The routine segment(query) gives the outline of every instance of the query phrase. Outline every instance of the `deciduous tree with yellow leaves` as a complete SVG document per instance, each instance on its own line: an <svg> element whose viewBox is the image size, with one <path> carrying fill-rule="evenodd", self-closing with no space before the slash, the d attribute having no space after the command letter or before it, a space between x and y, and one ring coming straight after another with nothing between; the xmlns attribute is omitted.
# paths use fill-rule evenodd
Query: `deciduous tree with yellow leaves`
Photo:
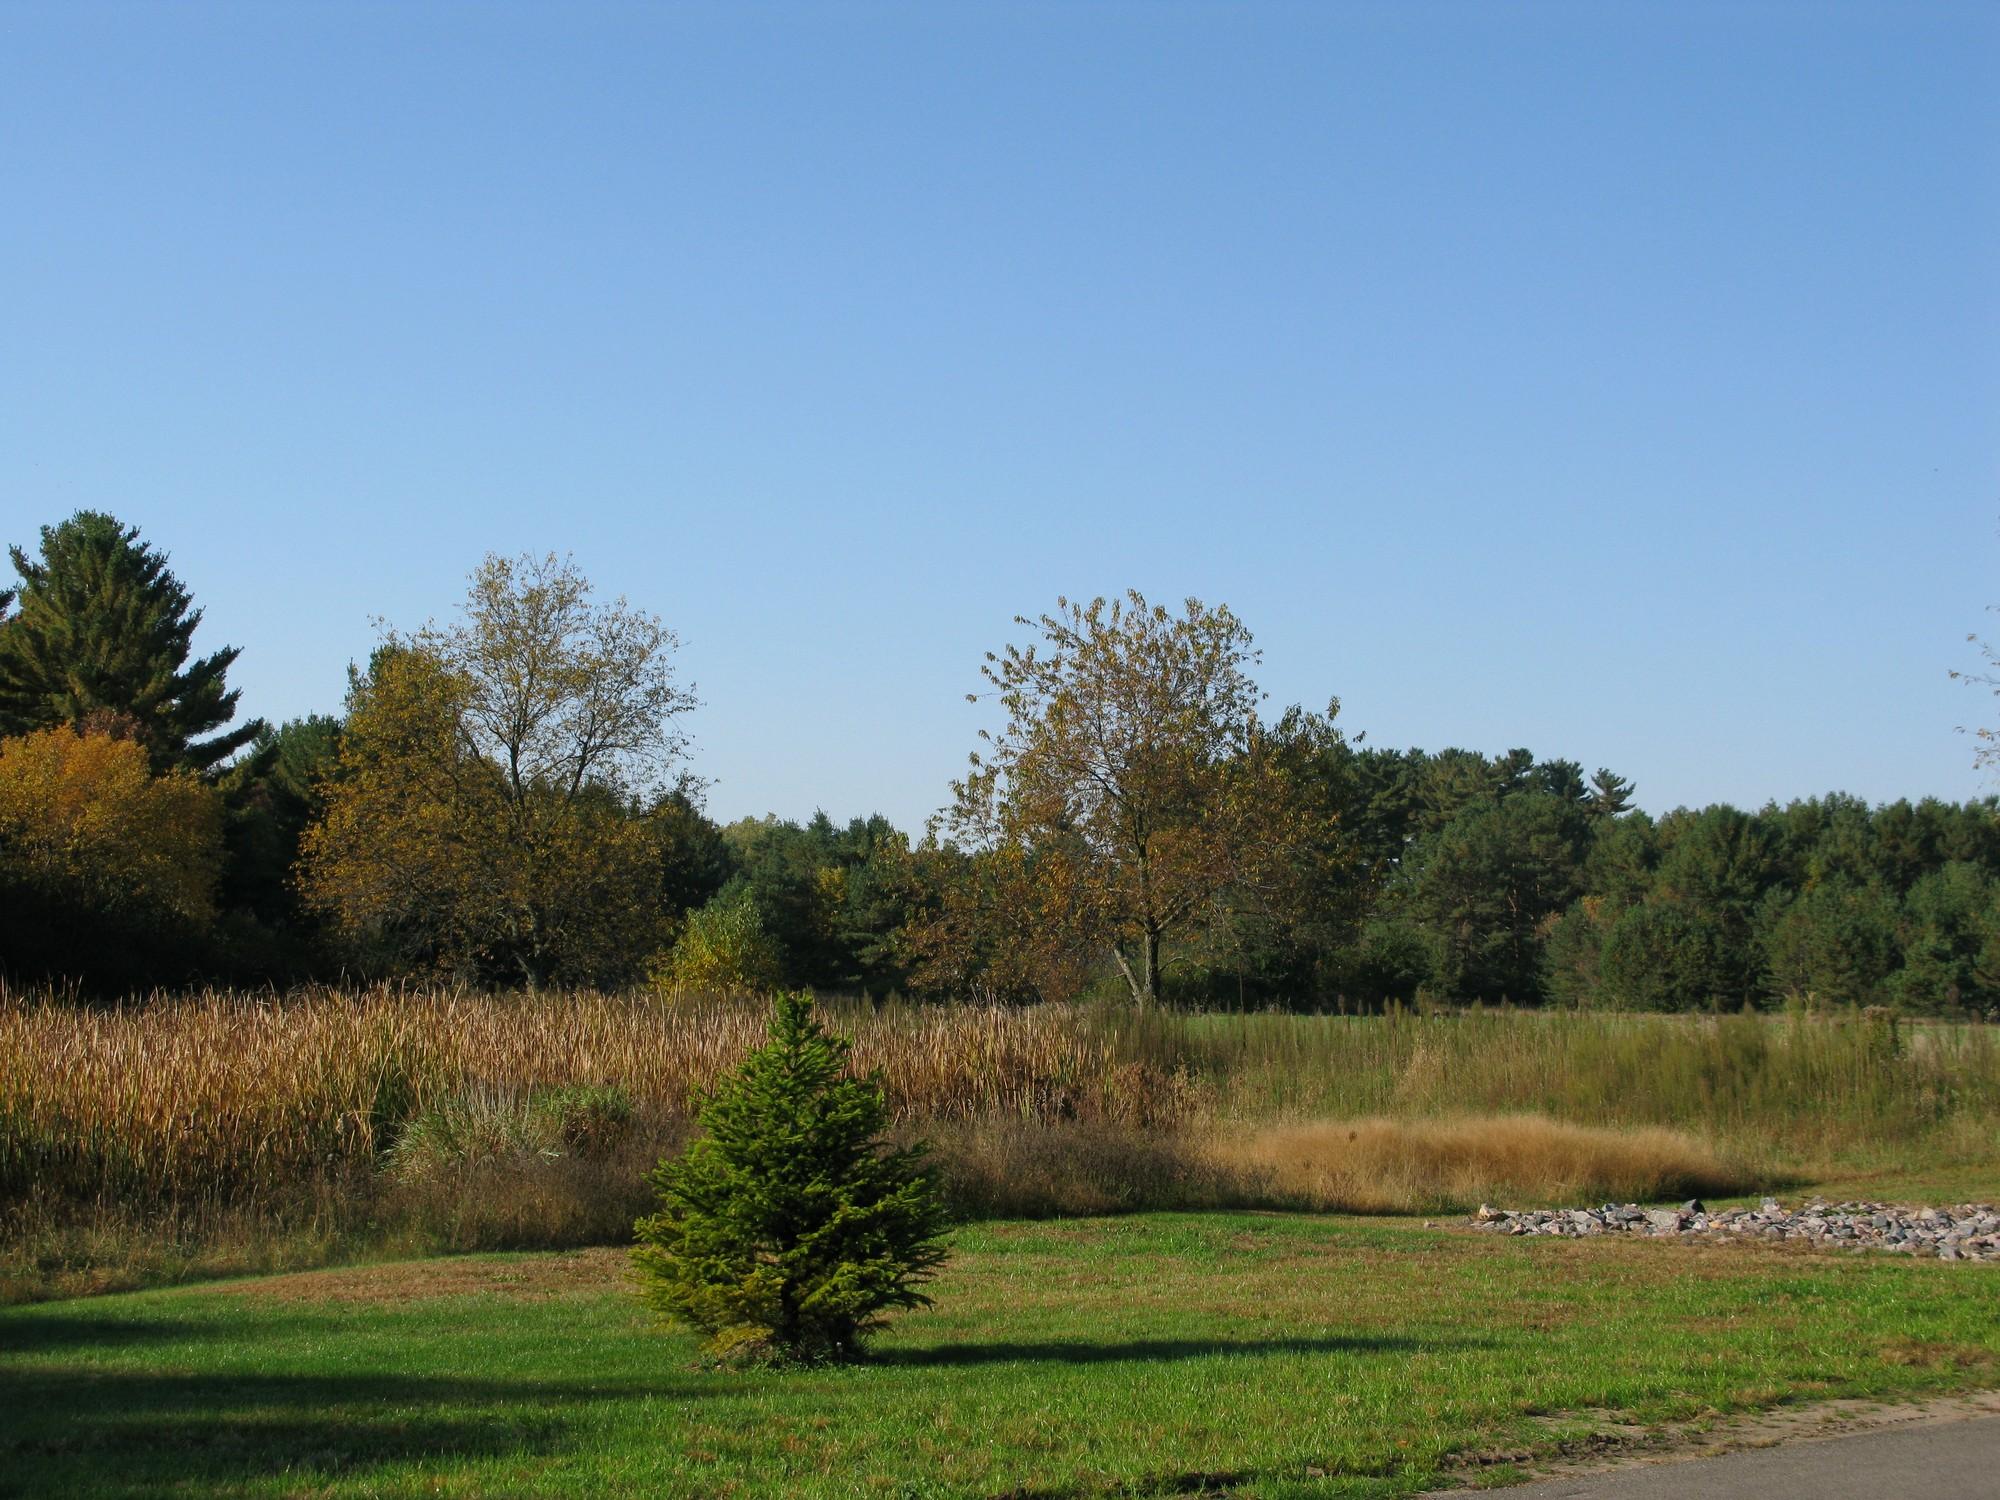
<svg viewBox="0 0 2000 1500"><path fill-rule="evenodd" d="M658 851L650 822L685 742L674 723L696 700L674 681L670 659L677 640L656 618L619 601L592 603L590 584L567 559L489 556L474 574L460 621L387 636L353 686L340 756L323 815L305 840L302 880L309 897L353 937L402 964L534 986L549 982L612 982L636 974L664 932Z"/></svg>
<svg viewBox="0 0 2000 1500"><path fill-rule="evenodd" d="M0 849L16 878L73 892L95 906L136 906L166 916L200 923L213 916L213 894L221 856L221 804L214 790L190 772L176 770L154 777L145 747L132 739L79 733L64 725L0 741Z"/></svg>
<svg viewBox="0 0 2000 1500"><path fill-rule="evenodd" d="M1177 615L1131 591L1122 600L1058 601L1057 612L1015 622L1038 631L1039 641L988 655L983 670L1008 718L959 783L940 826L983 865L1008 877L989 882L995 923L1045 925L1092 938L1116 966L1136 1003L1149 1007L1158 997L1164 944L1213 918L1222 899L1253 881L1291 839L1295 810L1257 721L1260 692L1248 672L1258 659L1248 629L1225 607L1209 608L1191 597Z"/></svg>
<svg viewBox="0 0 2000 1500"><path fill-rule="evenodd" d="M154 776L146 747L135 740L59 726L0 741L0 964L9 978L76 980L95 986L185 979L215 916L214 896L223 857L221 798L201 777L180 768Z"/></svg>

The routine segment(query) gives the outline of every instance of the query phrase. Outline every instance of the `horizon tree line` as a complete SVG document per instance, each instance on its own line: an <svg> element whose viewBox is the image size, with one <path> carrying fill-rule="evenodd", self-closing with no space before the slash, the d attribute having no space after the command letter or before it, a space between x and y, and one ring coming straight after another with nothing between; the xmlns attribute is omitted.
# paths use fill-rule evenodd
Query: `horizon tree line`
<svg viewBox="0 0 2000 1500"><path fill-rule="evenodd" d="M1189 599L1176 611L1131 592L1015 620L1025 639L989 654L981 670L1003 715L920 838L880 818L711 821L678 724L698 701L673 673L674 633L622 599L603 603L568 559L486 557L456 621L384 632L337 714L235 724L240 694L226 684L239 647L194 655L201 613L160 552L117 518L86 510L10 551L18 582L0 592L0 980L110 994L164 986L412 976L509 987L653 985L687 991L792 985L886 996L1368 1009L1423 1000L1677 1010L1808 1004L1885 1005L1910 1013L1979 1016L2000 1008L2000 802L1866 802L1836 793L1746 812L1724 804L1648 816L1621 775L1528 751L1382 749L1344 733L1338 701L1265 715L1252 634L1229 609Z"/></svg>

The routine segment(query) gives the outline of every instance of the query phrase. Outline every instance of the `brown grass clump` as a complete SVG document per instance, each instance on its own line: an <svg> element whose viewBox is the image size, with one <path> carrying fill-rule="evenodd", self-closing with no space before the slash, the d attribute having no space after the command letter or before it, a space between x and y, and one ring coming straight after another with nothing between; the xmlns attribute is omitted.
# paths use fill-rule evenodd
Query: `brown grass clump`
<svg viewBox="0 0 2000 1500"><path fill-rule="evenodd" d="M1247 1202L1235 1175L1207 1155L1198 1132L1169 1129L1151 1131L1104 1122L1042 1122L1004 1119L946 1123L923 1131L950 1204L968 1217L1092 1216L1150 1209L1199 1209Z"/></svg>
<svg viewBox="0 0 2000 1500"><path fill-rule="evenodd" d="M1899 1339L1883 1344L1878 1357L1888 1364L1905 1367L1959 1371L1992 1371L2000 1362L1992 1351L1980 1347L1913 1339Z"/></svg>
<svg viewBox="0 0 2000 1500"><path fill-rule="evenodd" d="M1235 1177L1244 1193L1297 1208L1358 1212L1456 1211L1490 1200L1518 1205L1647 1200L1745 1192L1759 1184L1720 1159L1708 1146L1684 1132L1660 1128L1614 1130L1571 1125L1530 1114L1423 1121L1370 1118L1348 1122L1316 1121L1222 1130L1206 1145L1208 1160Z"/></svg>

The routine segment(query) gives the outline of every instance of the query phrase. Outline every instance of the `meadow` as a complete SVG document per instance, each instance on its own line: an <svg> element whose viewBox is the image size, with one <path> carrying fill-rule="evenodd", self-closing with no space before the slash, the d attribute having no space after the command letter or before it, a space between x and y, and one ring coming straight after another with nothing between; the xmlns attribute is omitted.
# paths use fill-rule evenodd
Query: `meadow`
<svg viewBox="0 0 2000 1500"><path fill-rule="evenodd" d="M1990 1028L1901 1022L1880 1013L1667 1016L1492 1010L1352 1016L1139 1012L1126 1008L877 1005L831 1000L830 1019L884 1084L899 1135L927 1140L954 1204L968 1218L1103 1214L1148 1209L1453 1213L1479 1204L1715 1197L1815 1186L1880 1196L1991 1197L2000 1181L2000 1045ZM768 1007L758 999L385 987L262 995L214 991L94 1008L49 995L11 995L0 1009L0 1298L15 1301L372 1256L621 1243L647 1200L644 1170L689 1136L695 1095L760 1039Z"/></svg>
<svg viewBox="0 0 2000 1500"><path fill-rule="evenodd" d="M0 1309L0 1491L85 1496L725 1495L1094 1497L1098 1496L1397 1497L1445 1484L1502 1482L1551 1457L1601 1454L1800 1397L1899 1399L1993 1383L2000 1353L1990 1270L1894 1257L1802 1254L1771 1247L1500 1238L1400 1221L1247 1212L984 1223L960 1230L933 1310L902 1316L857 1366L772 1372L703 1369L687 1336L658 1328L631 1294L619 1250L446 1258Z"/></svg>

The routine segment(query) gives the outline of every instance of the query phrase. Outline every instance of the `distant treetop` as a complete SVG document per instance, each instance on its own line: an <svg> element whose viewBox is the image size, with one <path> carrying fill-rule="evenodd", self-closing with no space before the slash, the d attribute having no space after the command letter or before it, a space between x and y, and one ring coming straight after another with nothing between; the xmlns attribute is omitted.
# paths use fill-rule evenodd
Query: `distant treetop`
<svg viewBox="0 0 2000 1500"><path fill-rule="evenodd" d="M226 673L240 652L231 646L190 662L193 635L203 616L167 565L167 557L139 539L138 530L103 512L80 511L62 524L41 529L38 561L17 545L9 549L20 584L12 593L17 611L0 622L0 733L21 733L61 725L136 740L145 747L156 771L178 767L209 774L266 727L258 719L217 734L235 718L240 693L226 687Z"/></svg>

